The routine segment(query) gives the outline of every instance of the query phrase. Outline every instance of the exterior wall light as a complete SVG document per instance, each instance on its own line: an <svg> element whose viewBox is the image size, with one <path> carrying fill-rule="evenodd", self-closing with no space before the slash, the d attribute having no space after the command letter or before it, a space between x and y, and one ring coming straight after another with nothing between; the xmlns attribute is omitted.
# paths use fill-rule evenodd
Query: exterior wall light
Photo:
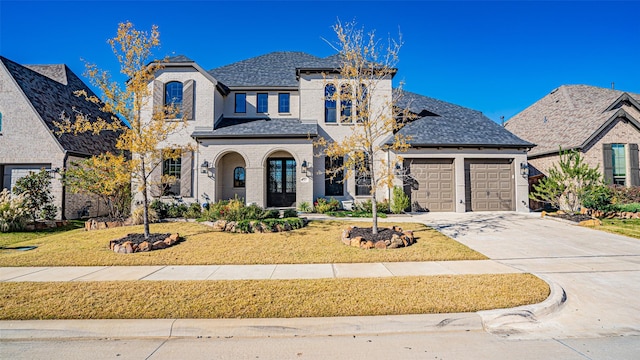
<svg viewBox="0 0 640 360"><path fill-rule="evenodd" d="M523 177L527 178L529 174L529 167L527 163L525 162L524 162L520 164L520 173Z"/></svg>

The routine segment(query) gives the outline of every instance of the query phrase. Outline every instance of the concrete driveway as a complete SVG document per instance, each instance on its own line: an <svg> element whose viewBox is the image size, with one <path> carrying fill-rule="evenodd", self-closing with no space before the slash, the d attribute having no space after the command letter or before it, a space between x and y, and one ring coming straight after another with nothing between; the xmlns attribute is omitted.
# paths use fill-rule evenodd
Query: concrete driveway
<svg viewBox="0 0 640 360"><path fill-rule="evenodd" d="M505 325L491 331L495 334L512 338L530 339L543 338L574 338L640 335L640 240L598 231L551 219L542 219L539 214L496 213L443 214L433 213L418 215L413 218L437 229L449 236L501 263L539 276L560 285L567 292L567 301L559 310L550 315L524 323Z"/></svg>

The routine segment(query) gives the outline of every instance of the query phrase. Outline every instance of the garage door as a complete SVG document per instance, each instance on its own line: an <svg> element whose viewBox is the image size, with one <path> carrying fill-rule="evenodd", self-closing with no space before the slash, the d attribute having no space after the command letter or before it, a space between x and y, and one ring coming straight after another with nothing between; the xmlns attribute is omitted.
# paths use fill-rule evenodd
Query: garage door
<svg viewBox="0 0 640 360"><path fill-rule="evenodd" d="M43 168L47 169L51 169L51 164L30 164L28 165L5 165L3 172L3 184L2 184L4 188L13 189L17 180L28 175L33 172L37 173Z"/></svg>
<svg viewBox="0 0 640 360"><path fill-rule="evenodd" d="M405 179L405 191L411 198L412 207L414 210L440 212L450 212L454 211L454 172L453 159L405 159L404 167L409 170ZM418 210L413 206L414 202L419 205Z"/></svg>
<svg viewBox="0 0 640 360"><path fill-rule="evenodd" d="M489 159L485 160L465 160L465 169L466 207L467 211L511 211L515 210L514 201L514 184L512 159Z"/></svg>

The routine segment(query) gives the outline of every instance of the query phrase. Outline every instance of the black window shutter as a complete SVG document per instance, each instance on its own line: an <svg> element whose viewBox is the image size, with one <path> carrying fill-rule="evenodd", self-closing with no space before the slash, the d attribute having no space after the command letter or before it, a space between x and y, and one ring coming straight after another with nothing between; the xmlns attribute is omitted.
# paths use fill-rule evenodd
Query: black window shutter
<svg viewBox="0 0 640 360"><path fill-rule="evenodd" d="M613 169L612 148L612 144L603 144L603 161L604 175L604 179L607 184L613 184Z"/></svg>
<svg viewBox="0 0 640 360"><path fill-rule="evenodd" d="M629 152L630 172L631 170L630 177L630 181L629 186L640 186L640 176L639 155L639 151L638 144L629 144Z"/></svg>

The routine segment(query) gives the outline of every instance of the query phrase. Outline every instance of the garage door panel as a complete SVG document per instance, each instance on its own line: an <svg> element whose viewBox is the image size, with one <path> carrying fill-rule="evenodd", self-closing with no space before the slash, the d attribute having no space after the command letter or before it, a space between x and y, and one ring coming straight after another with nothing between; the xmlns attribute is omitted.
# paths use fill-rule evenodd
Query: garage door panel
<svg viewBox="0 0 640 360"><path fill-rule="evenodd" d="M514 185L512 165L512 159L475 159L465 161L465 174L466 200L467 211L505 211L514 210Z"/></svg>
<svg viewBox="0 0 640 360"><path fill-rule="evenodd" d="M454 211L454 192L453 159L405 159L405 168L409 170L409 180L411 184L405 185L405 192L410 196L412 204L416 201L420 207L425 210L437 212L444 211Z"/></svg>

